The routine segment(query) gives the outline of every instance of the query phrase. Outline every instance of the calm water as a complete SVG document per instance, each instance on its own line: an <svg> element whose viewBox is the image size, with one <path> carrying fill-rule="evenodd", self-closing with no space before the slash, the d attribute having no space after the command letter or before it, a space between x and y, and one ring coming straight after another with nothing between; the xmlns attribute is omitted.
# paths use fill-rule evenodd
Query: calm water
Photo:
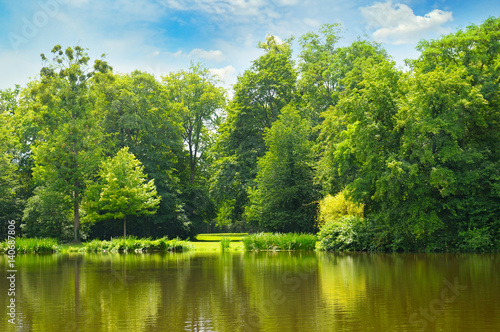
<svg viewBox="0 0 500 332"><path fill-rule="evenodd" d="M500 255L402 254L358 254L298 253L207 253L193 252L181 254L73 254L42 256L26 255L17 257L16 304L16 327L7 322L8 286L6 276L0 280L0 301L1 309L0 331L306 331L500 331ZM0 254L0 263L7 269L6 257Z"/></svg>

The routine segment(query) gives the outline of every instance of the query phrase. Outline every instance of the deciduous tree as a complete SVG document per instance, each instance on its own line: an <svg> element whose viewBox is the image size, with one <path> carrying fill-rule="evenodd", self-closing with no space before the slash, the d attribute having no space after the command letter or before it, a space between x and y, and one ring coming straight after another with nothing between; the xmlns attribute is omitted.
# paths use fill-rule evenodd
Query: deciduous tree
<svg viewBox="0 0 500 332"><path fill-rule="evenodd" d="M265 54L255 60L251 68L238 78L238 83L234 86L235 94L229 107L226 121L221 127L215 154L216 158L215 174L212 178L212 193L221 209L219 219L223 218L232 223L242 221L244 209L248 202L247 193L248 188L254 185L254 180L257 173L257 159L265 154L266 148L263 137L265 130L271 127L283 108L296 99L296 83L297 75L292 58L290 41L280 43L272 36L268 36L265 43L259 43L259 47L264 50Z"/></svg>
<svg viewBox="0 0 500 332"><path fill-rule="evenodd" d="M79 208L85 185L85 179L92 174L100 157L100 150L102 139L102 132L98 122L99 115L95 111L89 92L92 85L92 78L96 72L109 72L110 68L103 59L95 60L93 68L89 66L90 59L82 47L67 48L63 51L60 45L56 45L51 52L53 56L52 62L42 53L41 58L48 65L41 69L39 80L31 84L28 89L29 98L23 100L30 104L26 107L31 109L31 120L35 122L39 129L38 140L31 145L35 164L33 171L36 182L41 185L50 184L51 189L70 196L73 205L74 225L74 240L79 241L80 213Z"/></svg>
<svg viewBox="0 0 500 332"><path fill-rule="evenodd" d="M250 202L245 211L245 215L250 222L256 224L260 230L286 232L313 232L315 228L315 218L317 206L316 202L318 195L317 187L313 183L313 164L312 143L308 139L311 131L307 119L302 119L297 110L292 107L288 107L283 110L279 118L265 134L265 140L268 151L258 161L258 171L256 179L256 186L249 190L249 198Z"/></svg>
<svg viewBox="0 0 500 332"><path fill-rule="evenodd" d="M129 216L147 215L154 214L158 207L160 200L157 194L153 179L147 181L147 176L143 173L144 168L139 160L125 148L119 150L116 156L107 160L101 164L98 182L90 185L87 191L87 196L83 204L83 208L87 214L86 218L92 221L98 220L119 219L123 219L123 233L126 238L126 217Z"/></svg>

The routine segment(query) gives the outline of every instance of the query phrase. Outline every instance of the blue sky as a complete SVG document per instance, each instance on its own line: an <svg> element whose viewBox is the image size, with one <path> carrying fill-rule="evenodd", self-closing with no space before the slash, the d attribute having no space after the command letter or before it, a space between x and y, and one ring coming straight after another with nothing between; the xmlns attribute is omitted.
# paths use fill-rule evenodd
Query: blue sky
<svg viewBox="0 0 500 332"><path fill-rule="evenodd" d="M381 42L391 56L401 65L405 58L414 58L419 55L414 49L418 40L438 37L472 24L479 24L490 16L500 16L500 1L424 0L377 1L355 0L193 0L40 0L36 1L16 0L0 0L0 89L13 87L17 83L23 85L36 76L41 67L40 53L49 53L54 45L60 44L64 47L80 45L88 49L93 59L105 52L108 61L116 72L127 73L137 69L153 73L159 77L169 72L188 68L191 61L202 63L225 81L225 87L235 83L238 74L243 73L262 52L256 46L259 41L264 41L267 33L284 39L292 35L299 37L309 31L317 31L320 25L326 23L340 23L343 27L341 45L348 45L358 37ZM296 41L294 47L297 55L299 49Z"/></svg>

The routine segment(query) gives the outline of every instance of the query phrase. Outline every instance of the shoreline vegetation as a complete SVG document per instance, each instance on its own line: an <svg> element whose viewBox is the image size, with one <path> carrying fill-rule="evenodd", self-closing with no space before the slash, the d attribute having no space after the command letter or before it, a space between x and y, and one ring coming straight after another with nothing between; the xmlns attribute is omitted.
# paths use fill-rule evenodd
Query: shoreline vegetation
<svg viewBox="0 0 500 332"><path fill-rule="evenodd" d="M192 241L186 240L162 238L158 239L142 238L131 236L125 239L121 237L108 240L94 240L87 242L60 244L53 238L25 238L15 239L16 254L42 254L65 253L137 253L182 252L190 251L227 252L288 251L319 251L342 252L389 252L387 251L355 249L349 246L333 246L330 238L325 240L323 235L288 233L257 233L253 234L243 233L212 233L210 234L200 234ZM0 254L6 254L11 248L7 240L0 243ZM452 250L442 253L463 253L460 251ZM499 252L493 250L488 252L478 251L473 253ZM422 251L422 253L434 253L430 251ZM467 254L472 251L462 251Z"/></svg>
<svg viewBox="0 0 500 332"><path fill-rule="evenodd" d="M279 233L260 233L256 234L240 233L214 233L210 234L200 234L192 241L186 240L162 238L154 240L149 238L138 238L134 236L114 238L110 240L92 240L88 242L59 244L54 238L22 238L15 240L16 253L27 254L31 253L36 254L64 253L69 252L86 252L90 253L109 252L134 253L170 252L199 251L281 251L314 250L316 245L316 236L311 234ZM10 248L8 241L0 242L0 253L6 253Z"/></svg>

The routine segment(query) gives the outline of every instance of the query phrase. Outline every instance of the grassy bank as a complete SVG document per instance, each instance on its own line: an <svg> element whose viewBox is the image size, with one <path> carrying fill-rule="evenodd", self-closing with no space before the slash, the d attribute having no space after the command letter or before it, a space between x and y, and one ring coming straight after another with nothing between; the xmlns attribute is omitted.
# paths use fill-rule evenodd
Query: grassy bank
<svg viewBox="0 0 500 332"><path fill-rule="evenodd" d="M278 251L283 250L287 251L296 250L315 250L316 242L316 236L311 234L281 233L259 233L250 235L242 240L242 243L246 251Z"/></svg>
<svg viewBox="0 0 500 332"><path fill-rule="evenodd" d="M53 253L61 251L61 246L58 244L56 239L48 238L19 238L15 240L15 253L34 253L38 254L47 253ZM11 246L6 239L6 241L0 242L0 251L3 253L8 253L9 249L11 249Z"/></svg>
<svg viewBox="0 0 500 332"><path fill-rule="evenodd" d="M168 240L167 238L162 238L154 240L148 239L139 239L135 237L129 237L125 238L117 238L109 241L103 240L93 240L84 244L85 251L90 252L101 252L105 251L116 252L167 252L165 251L174 252L180 252L188 250L192 248L190 242L177 239Z"/></svg>
<svg viewBox="0 0 500 332"><path fill-rule="evenodd" d="M140 239L132 236L125 238L116 238L109 241L103 240L94 240L82 243L58 244L55 239L45 238L24 238L16 239L15 247L17 253L96 252L180 252L188 250L201 251L236 251L297 250L314 250L316 245L316 236L308 234L280 234L262 233L249 235L245 233L214 233L212 234L199 234L194 241L186 241L175 239L162 238L154 240L148 238ZM0 242L0 252L7 253L10 247L7 241Z"/></svg>
<svg viewBox="0 0 500 332"><path fill-rule="evenodd" d="M221 239L226 238L230 239L232 241L240 241L249 235L247 234L249 233L209 233L205 234L198 234L195 239L197 241L204 241L208 242L217 241L221 241Z"/></svg>

